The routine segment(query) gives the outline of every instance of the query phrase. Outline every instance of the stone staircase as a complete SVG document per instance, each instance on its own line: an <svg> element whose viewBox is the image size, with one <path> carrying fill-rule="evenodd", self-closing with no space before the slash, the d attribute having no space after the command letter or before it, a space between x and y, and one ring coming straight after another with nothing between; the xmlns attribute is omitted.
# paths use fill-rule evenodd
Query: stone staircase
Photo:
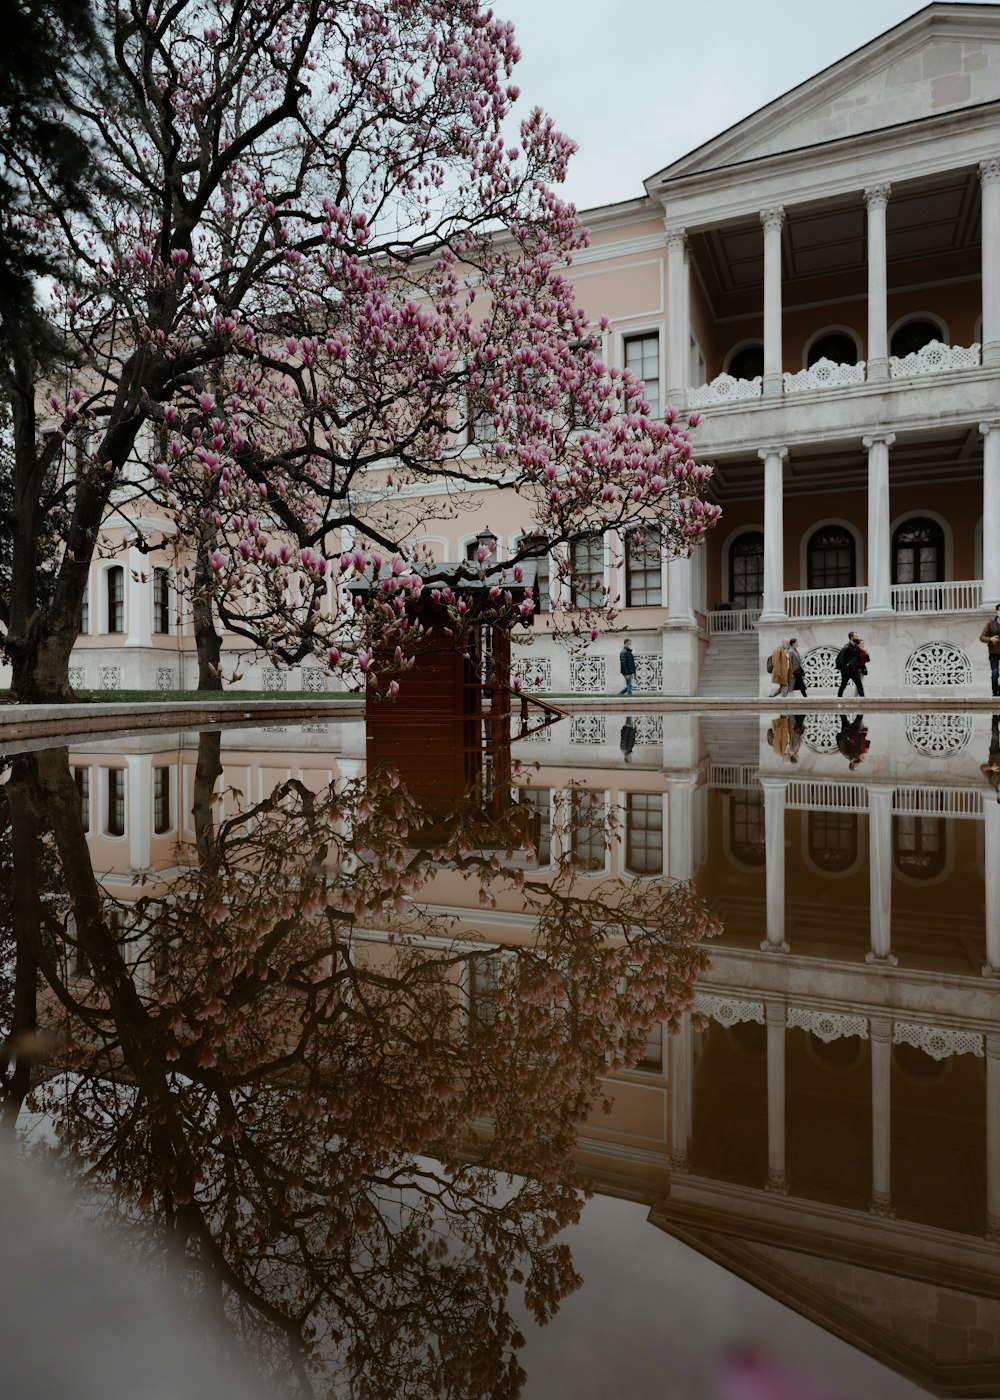
<svg viewBox="0 0 1000 1400"><path fill-rule="evenodd" d="M711 764L737 768L756 768L759 762L762 725L767 722L757 715L722 714L706 714L700 719L703 739Z"/></svg>
<svg viewBox="0 0 1000 1400"><path fill-rule="evenodd" d="M713 636L706 652L698 687L698 695L703 697L758 698L760 686L761 669L758 657L758 635L754 633L733 635L719 634Z"/></svg>

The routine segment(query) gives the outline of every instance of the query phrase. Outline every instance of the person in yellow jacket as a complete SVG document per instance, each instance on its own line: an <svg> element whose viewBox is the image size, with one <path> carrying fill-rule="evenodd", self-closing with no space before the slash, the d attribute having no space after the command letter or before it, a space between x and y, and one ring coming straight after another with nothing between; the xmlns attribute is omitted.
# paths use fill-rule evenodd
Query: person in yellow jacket
<svg viewBox="0 0 1000 1400"><path fill-rule="evenodd" d="M772 653L770 658L771 664L770 668L771 680L778 687L772 697L787 695L791 676L791 665L789 655L787 639L783 639Z"/></svg>

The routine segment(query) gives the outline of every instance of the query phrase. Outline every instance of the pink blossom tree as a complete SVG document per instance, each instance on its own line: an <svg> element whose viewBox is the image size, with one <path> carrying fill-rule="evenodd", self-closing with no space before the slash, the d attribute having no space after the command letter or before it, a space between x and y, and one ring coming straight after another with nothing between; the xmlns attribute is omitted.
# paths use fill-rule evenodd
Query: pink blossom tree
<svg viewBox="0 0 1000 1400"><path fill-rule="evenodd" d="M219 638L215 620L282 663L317 655L337 672L408 646L405 600L429 586L462 627L456 572L423 570L412 540L430 486L438 502L507 490L523 498L529 541L507 567L595 535L654 527L670 552L690 550L718 513L705 499L708 476L674 414L653 422L637 380L601 364L595 333L565 271L586 236L572 208L553 195L573 147L537 109L508 137L517 49L512 27L472 0L391 0L383 5L291 0L100 0L120 83L110 98L83 69L65 74L65 100L115 190L88 219L68 220L40 170L25 171L35 193L30 227L76 274L55 292L49 313L78 367L71 386L52 391L40 422L37 395L15 399L16 492L27 508L15 521L14 575L38 571L39 521L55 497L71 516L48 607L11 596L0 612L17 695L25 699L69 698L68 667L90 563L108 507L135 508L137 540L146 544L137 497L152 494L169 505L194 552L202 684L218 684ZM591 597L567 619L569 630L590 635L614 602ZM360 605L346 609L339 584L383 570L385 582ZM478 560L500 606L523 607L502 586L497 563ZM74 471L52 480L59 453L74 444ZM125 471L136 453L145 471Z"/></svg>

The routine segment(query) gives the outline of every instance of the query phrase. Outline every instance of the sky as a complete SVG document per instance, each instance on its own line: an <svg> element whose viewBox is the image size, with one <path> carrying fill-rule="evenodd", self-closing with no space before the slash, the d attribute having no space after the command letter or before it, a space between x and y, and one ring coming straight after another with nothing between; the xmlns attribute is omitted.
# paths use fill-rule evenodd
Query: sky
<svg viewBox="0 0 1000 1400"><path fill-rule="evenodd" d="M919 0L686 0L603 0L489 0L498 15L514 22L523 57L513 77L523 91L519 109L540 105L579 146L562 193L582 209L642 196L644 179L925 7Z"/></svg>

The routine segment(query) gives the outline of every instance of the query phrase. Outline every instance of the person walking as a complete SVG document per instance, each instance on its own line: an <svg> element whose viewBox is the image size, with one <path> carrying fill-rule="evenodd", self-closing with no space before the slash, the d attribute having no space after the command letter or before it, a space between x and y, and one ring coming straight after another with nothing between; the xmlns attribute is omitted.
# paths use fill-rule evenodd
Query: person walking
<svg viewBox="0 0 1000 1400"><path fill-rule="evenodd" d="M848 682L855 684L857 696L863 697L861 648L856 633L852 631L848 635L848 641L837 655L836 664L841 674L841 680L837 698L843 697Z"/></svg>
<svg viewBox="0 0 1000 1400"><path fill-rule="evenodd" d="M991 676L992 696L1000 696L1000 601L996 605L994 617L987 622L980 636L980 641L987 645Z"/></svg>
<svg viewBox="0 0 1000 1400"><path fill-rule="evenodd" d="M624 688L618 694L631 696L633 692L632 687L634 677L636 673L636 661L632 651L632 640L626 637L619 655L620 670L625 682Z"/></svg>
<svg viewBox="0 0 1000 1400"><path fill-rule="evenodd" d="M995 793L997 802L1000 803L1000 714L994 714L992 718L990 744L987 762L981 766L981 771Z"/></svg>
<svg viewBox="0 0 1000 1400"><path fill-rule="evenodd" d="M790 688L792 692L798 691L805 697L807 693L804 680L804 666L802 657L797 646L797 638L789 638L788 651L790 674Z"/></svg>
<svg viewBox="0 0 1000 1400"><path fill-rule="evenodd" d="M772 681L777 687L771 698L787 695L791 673L788 651L788 641L784 638L770 655L770 664L768 668Z"/></svg>
<svg viewBox="0 0 1000 1400"><path fill-rule="evenodd" d="M627 716L620 733L620 747L625 763L631 763L636 739L636 725L634 716Z"/></svg>
<svg viewBox="0 0 1000 1400"><path fill-rule="evenodd" d="M850 771L855 771L867 754L869 747L867 736L868 731L860 714L850 721L846 714L840 716L840 731L836 738L837 749L847 761Z"/></svg>

